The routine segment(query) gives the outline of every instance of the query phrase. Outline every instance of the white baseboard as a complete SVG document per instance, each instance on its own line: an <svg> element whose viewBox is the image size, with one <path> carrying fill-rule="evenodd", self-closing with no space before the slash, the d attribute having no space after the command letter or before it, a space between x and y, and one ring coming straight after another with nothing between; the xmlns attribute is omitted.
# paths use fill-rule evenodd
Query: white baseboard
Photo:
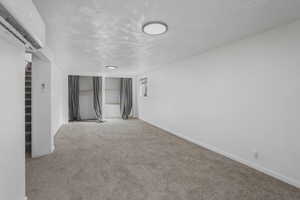
<svg viewBox="0 0 300 200"><path fill-rule="evenodd" d="M212 145L206 144L199 141L197 141L182 134L175 133L172 131L165 128L163 128L159 126L154 123L149 122L142 119L139 119L151 125L166 131L174 135L190 142L222 155L235 161L243 164L249 166L249 167L268 175L273 177L286 183L296 187L300 189L300 181L294 179L283 175L279 173L275 172L271 170L258 165L247 160L243 159L238 156L232 154L219 149L216 147Z"/></svg>

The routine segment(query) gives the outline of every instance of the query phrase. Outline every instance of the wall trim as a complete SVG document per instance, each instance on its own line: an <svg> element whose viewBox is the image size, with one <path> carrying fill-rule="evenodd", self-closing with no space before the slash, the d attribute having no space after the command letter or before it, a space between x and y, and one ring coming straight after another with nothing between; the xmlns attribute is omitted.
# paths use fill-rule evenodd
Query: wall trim
<svg viewBox="0 0 300 200"><path fill-rule="evenodd" d="M300 181L290 178L279 173L261 166L250 161L244 159L240 157L222 150L212 145L204 143L200 141L197 141L193 139L182 134L176 133L166 128L163 128L156 124L157 123L147 121L143 119L140 118L138 119L152 126L156 127L165 131L173 135L192 143L205 148L214 152L222 155L230 159L243 164L251 168L270 176L274 178L284 182L297 188L300 189Z"/></svg>

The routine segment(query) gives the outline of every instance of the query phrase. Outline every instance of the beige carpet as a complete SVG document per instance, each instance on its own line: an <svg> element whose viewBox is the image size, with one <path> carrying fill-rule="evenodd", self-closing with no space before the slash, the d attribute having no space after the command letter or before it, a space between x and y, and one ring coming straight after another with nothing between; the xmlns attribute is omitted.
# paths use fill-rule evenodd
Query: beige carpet
<svg viewBox="0 0 300 200"><path fill-rule="evenodd" d="M27 160L27 194L30 200L300 200L300 190L272 178L224 157L171 135L166 132L138 120L110 120L103 124L89 123L75 123L64 126L56 137L56 151L51 155L40 158Z"/></svg>

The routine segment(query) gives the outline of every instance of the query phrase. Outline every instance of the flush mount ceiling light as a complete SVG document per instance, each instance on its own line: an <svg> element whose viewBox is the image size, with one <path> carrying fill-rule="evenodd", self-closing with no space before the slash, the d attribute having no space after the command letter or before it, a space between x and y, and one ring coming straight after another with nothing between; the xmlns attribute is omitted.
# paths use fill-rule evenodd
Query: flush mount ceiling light
<svg viewBox="0 0 300 200"><path fill-rule="evenodd" d="M118 68L117 66L107 65L109 66L105 66L107 69L114 70Z"/></svg>
<svg viewBox="0 0 300 200"><path fill-rule="evenodd" d="M145 23L142 27L143 32L149 35L160 35L166 33L168 30L168 25L166 23L159 21L153 21Z"/></svg>

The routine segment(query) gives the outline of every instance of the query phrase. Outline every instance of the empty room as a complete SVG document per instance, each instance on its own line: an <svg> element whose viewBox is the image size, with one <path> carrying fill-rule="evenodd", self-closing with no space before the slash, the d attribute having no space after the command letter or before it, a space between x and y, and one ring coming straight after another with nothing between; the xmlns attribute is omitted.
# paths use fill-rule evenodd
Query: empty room
<svg viewBox="0 0 300 200"><path fill-rule="evenodd" d="M0 0L0 89L2 93L0 100L0 200L252 200L300 200L300 0L81 0Z"/></svg>

